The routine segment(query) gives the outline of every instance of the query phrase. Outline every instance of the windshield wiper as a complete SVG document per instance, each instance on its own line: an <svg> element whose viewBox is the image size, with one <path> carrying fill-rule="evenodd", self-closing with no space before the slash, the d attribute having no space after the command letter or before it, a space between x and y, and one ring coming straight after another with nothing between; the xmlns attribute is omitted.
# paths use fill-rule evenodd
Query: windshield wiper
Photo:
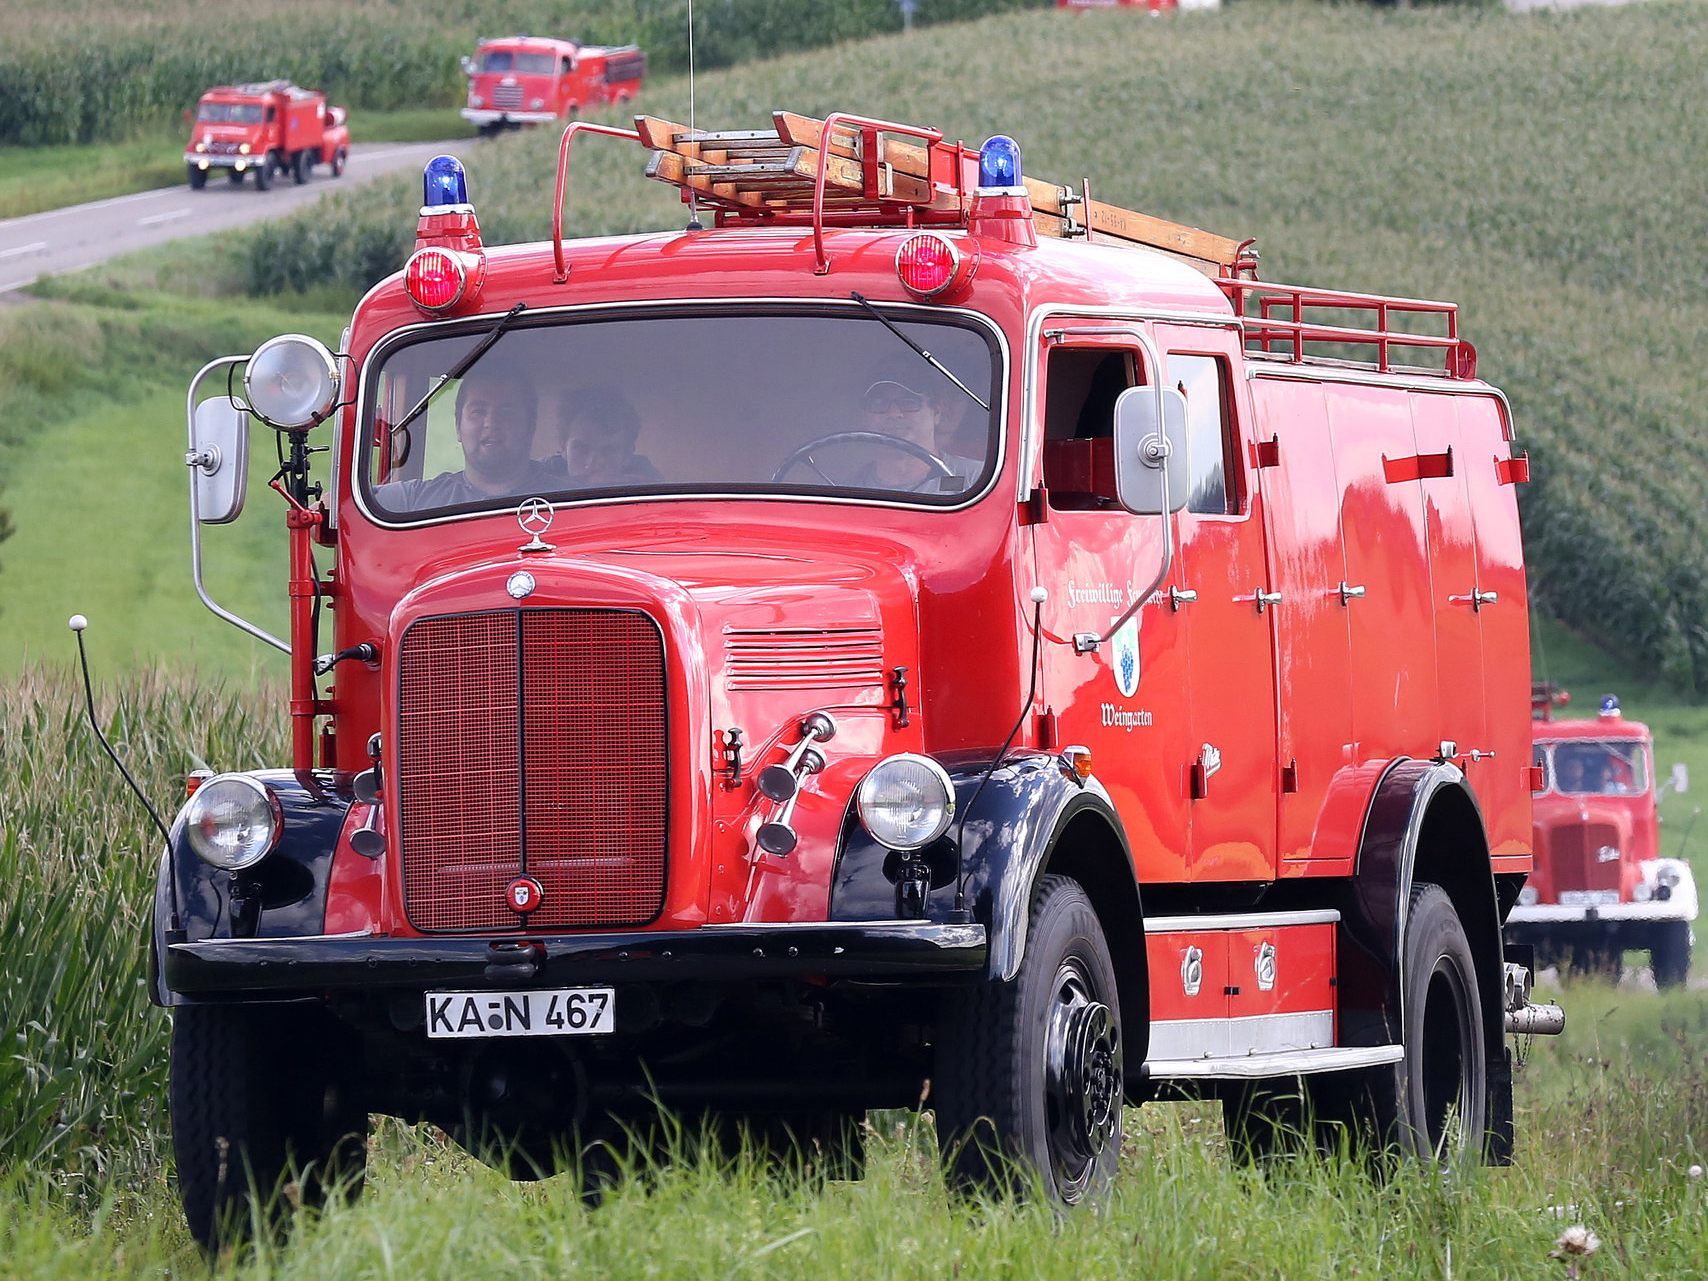
<svg viewBox="0 0 1708 1281"><path fill-rule="evenodd" d="M866 298L856 291L851 291L850 297L915 352L987 412L990 408L988 403L973 391L943 363L886 317Z"/></svg>
<svg viewBox="0 0 1708 1281"><path fill-rule="evenodd" d="M518 315L526 308L526 304L519 302L503 316L499 318L467 355L439 378L391 430L394 437L403 431L425 410L444 387L460 379L487 353Z"/></svg>

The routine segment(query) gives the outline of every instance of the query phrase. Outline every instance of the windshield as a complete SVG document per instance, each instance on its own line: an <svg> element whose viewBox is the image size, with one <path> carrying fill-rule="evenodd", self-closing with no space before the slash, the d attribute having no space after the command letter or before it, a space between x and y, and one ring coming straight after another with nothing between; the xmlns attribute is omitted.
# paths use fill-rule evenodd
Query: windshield
<svg viewBox="0 0 1708 1281"><path fill-rule="evenodd" d="M516 72L526 74L549 74L553 72L556 60L554 54L522 52L507 50L491 50L483 53L480 60L480 70L485 73L504 72Z"/></svg>
<svg viewBox="0 0 1708 1281"><path fill-rule="evenodd" d="M1642 743L1634 740L1571 740L1536 744L1537 763L1549 767L1549 787L1562 793L1576 795L1635 795L1647 792L1646 758Z"/></svg>
<svg viewBox="0 0 1708 1281"><path fill-rule="evenodd" d="M512 507L530 495L565 500L638 494L814 495L952 506L982 489L994 464L997 437L993 415L876 320L863 314L829 315L782 309L764 313L709 310L682 314L527 323L526 313L456 383L448 383L410 423L404 419L493 327L493 318L394 348L371 372L365 422L368 494L379 513L411 516ZM979 396L997 402L999 367L990 336L965 324L903 320L898 325Z"/></svg>
<svg viewBox="0 0 1708 1281"><path fill-rule="evenodd" d="M199 107L198 120L202 122L251 124L261 122L263 107L259 104L241 103L202 102Z"/></svg>

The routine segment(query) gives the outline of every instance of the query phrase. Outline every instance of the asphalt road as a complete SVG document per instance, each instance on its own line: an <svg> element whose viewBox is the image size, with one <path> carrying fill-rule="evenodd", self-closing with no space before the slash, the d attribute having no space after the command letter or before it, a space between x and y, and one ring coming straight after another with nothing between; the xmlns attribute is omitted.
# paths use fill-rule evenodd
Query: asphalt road
<svg viewBox="0 0 1708 1281"><path fill-rule="evenodd" d="M473 137L450 142L402 144L375 143L354 145L344 175L334 180L325 166L318 166L305 185L297 187L287 175L276 176L270 191L258 192L251 177L234 187L216 170L203 190L191 191L186 184L87 203L0 222L0 300L44 276L91 267L109 259L178 238L226 230L293 212L333 191L386 173L419 168L435 155L472 146Z"/></svg>

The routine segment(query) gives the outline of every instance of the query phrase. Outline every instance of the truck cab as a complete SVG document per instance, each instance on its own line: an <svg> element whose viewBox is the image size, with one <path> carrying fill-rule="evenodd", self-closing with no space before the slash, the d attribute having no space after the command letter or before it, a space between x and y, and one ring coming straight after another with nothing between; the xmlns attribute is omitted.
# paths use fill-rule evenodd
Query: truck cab
<svg viewBox="0 0 1708 1281"><path fill-rule="evenodd" d="M257 190L266 190L277 172L289 173L298 184L305 182L316 165L326 163L335 177L342 175L348 157L349 141L345 109L328 105L323 94L280 81L210 88L200 99L191 122L191 136L184 153L188 184L193 189L203 188L211 171L224 170L234 185L252 173Z"/></svg>
<svg viewBox="0 0 1708 1281"><path fill-rule="evenodd" d="M1019 1168L1062 1207L1096 1201L1113 1179L1125 1107L1161 1095L1217 1098L1241 1152L1284 1145L1310 1114L1397 1154L1508 1161L1513 1140L1508 1032L1559 1031L1561 1011L1530 1002L1527 960L1500 932L1531 868L1526 589L1513 486L1525 477L1504 398L1477 377L1453 304L1260 282L1245 242L1138 214L1026 175L1013 137L969 149L917 124L777 112L766 130L697 131L657 117L565 128L557 192L578 142L630 147L689 204L686 229L589 238L524 245L487 246L458 161L429 163L414 254L363 299L337 352L292 334L206 366L190 387L191 528L237 518L251 418L282 432L291 634L275 638L207 597L218 613L290 656L293 761L201 781L160 864L155 998L174 1009L180 1183L198 1236L238 1194L213 1185L229 1087L202 1050L277 1036L327 1052L237 1057L251 1099L285 1066L314 1118L295 1148L334 1166L374 1111L433 1120L502 1164L534 1167L640 1132L659 1106L855 1160L867 1108L928 1106L958 1184L1007 1188ZM264 1177L276 1150L245 1147Z"/></svg>
<svg viewBox="0 0 1708 1281"><path fill-rule="evenodd" d="M468 79L467 104L460 114L487 137L508 128L575 117L584 111L610 103L624 104L638 93L645 76L645 54L636 46L595 46L568 40L520 36L482 41L473 58L463 58L463 70Z"/></svg>
<svg viewBox="0 0 1708 1281"><path fill-rule="evenodd" d="M1534 801L1536 867L1509 919L1508 932L1513 941L1534 944L1543 963L1566 963L1581 972L1618 971L1623 951L1648 950L1655 982L1662 987L1681 986L1689 971L1698 898L1690 865L1682 859L1661 856L1653 742L1648 726L1624 718L1617 697L1606 696L1595 719L1552 719L1551 710L1560 703L1552 688L1538 692L1534 728L1534 761L1542 786ZM1685 791L1689 775L1679 764L1662 787Z"/></svg>

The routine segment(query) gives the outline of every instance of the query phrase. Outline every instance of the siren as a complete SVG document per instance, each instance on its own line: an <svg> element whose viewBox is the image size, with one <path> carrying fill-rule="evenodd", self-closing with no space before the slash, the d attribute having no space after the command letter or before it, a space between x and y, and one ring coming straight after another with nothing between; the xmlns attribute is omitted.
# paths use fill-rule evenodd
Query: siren
<svg viewBox="0 0 1708 1281"><path fill-rule="evenodd" d="M1622 709L1619 699L1611 694L1604 697L1601 701L1599 709L1599 716L1604 719L1614 719L1622 717Z"/></svg>
<svg viewBox="0 0 1708 1281"><path fill-rule="evenodd" d="M980 149L978 185L968 213L968 228L976 237L1032 248L1037 242L1032 220L1033 212L1022 172L1020 145L1012 136L997 134L988 139Z"/></svg>
<svg viewBox="0 0 1708 1281"><path fill-rule="evenodd" d="M462 162L449 154L433 157L423 169L423 202L419 214L416 249L405 266L405 290L417 307L430 314L441 314L475 298L483 281L485 258L478 220L468 197L467 178Z"/></svg>

